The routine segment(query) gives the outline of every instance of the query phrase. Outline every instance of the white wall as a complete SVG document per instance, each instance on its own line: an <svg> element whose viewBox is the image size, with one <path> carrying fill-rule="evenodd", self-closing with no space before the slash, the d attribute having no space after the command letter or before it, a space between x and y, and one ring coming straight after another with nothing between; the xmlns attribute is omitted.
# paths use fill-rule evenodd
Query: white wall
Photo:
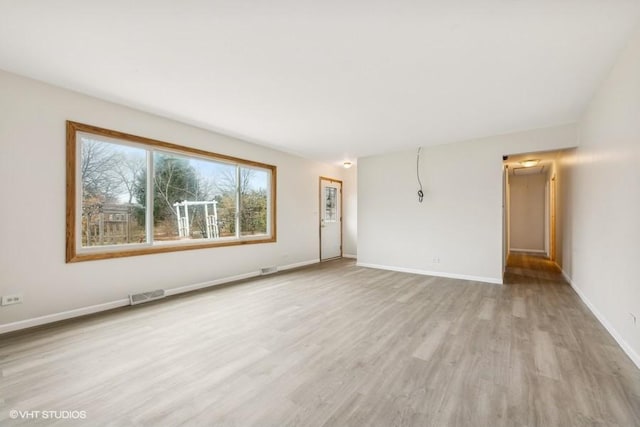
<svg viewBox="0 0 640 427"><path fill-rule="evenodd" d="M607 78L594 96L579 125L579 146L573 155L561 163L568 181L565 185L569 207L564 212L563 267L578 292L640 367L640 238L640 29L630 41ZM638 316L638 323L634 325L630 312Z"/></svg>
<svg viewBox="0 0 640 427"><path fill-rule="evenodd" d="M416 150L362 158L358 162L358 264L422 273L467 278L502 283L502 155L567 148L575 145L575 126L567 125L550 128L424 148L422 152L421 172L425 193L423 204L417 202Z"/></svg>
<svg viewBox="0 0 640 427"><path fill-rule="evenodd" d="M357 166L354 165L353 167L344 171L343 194L343 256L357 258Z"/></svg>
<svg viewBox="0 0 640 427"><path fill-rule="evenodd" d="M563 163L564 159L572 155L575 149L571 149L556 153L555 157L551 165L550 178L550 185L555 186L555 262L561 269L564 263L563 252L563 245L566 235L570 231L565 229L565 223L564 215L568 208L567 200L568 196L566 189L567 185Z"/></svg>
<svg viewBox="0 0 640 427"><path fill-rule="evenodd" d="M517 250L541 252L545 252L545 208L546 184L547 178L546 174L534 174L530 175L512 175L509 180L510 202L510 250Z"/></svg>
<svg viewBox="0 0 640 427"><path fill-rule="evenodd" d="M318 180L321 175L343 178L343 169L314 162L79 94L0 71L0 174L2 207L0 211L0 295L23 293L24 304L0 307L0 331L35 323L13 323L56 313L125 299L129 293L159 288L169 289L241 275L254 274L262 266L281 266L318 261ZM277 243L206 249L105 260L65 264L65 120L73 120L102 127L276 165L278 169L277 208ZM351 230L347 229L346 234L353 237Z"/></svg>
<svg viewBox="0 0 640 427"><path fill-rule="evenodd" d="M575 153L577 149L572 149L561 153L555 163L555 168L558 192L557 197L557 217L556 262L567 275L570 275L572 270L572 263L571 250L573 239L573 229L571 221L572 215L572 199L571 194L572 180L572 176L570 172L572 159L575 159Z"/></svg>

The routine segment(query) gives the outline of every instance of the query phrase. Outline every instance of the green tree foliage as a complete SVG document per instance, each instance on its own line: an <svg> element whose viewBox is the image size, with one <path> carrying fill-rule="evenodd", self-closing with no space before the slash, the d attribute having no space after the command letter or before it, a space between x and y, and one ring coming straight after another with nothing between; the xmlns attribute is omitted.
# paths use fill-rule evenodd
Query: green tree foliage
<svg viewBox="0 0 640 427"><path fill-rule="evenodd" d="M227 171L217 178L216 187L219 194L216 198L218 202L218 214L221 221L221 228L223 235L234 235L236 231L236 197L238 191L240 197L239 210L240 230L242 235L263 234L267 232L267 192L265 188L253 189L251 183L257 179L257 172L253 169L241 167L239 171L239 186L237 182L235 171Z"/></svg>
<svg viewBox="0 0 640 427"><path fill-rule="evenodd" d="M194 166L188 159L169 154L154 153L154 200L153 213L156 238L175 238L177 234L177 213L173 203L184 201L201 201L216 200L219 230L222 237L235 235L239 224L242 235L263 234L267 232L267 190L255 184L256 170L241 167L238 174L240 181L238 186L235 167L227 167L212 176L202 176L202 171ZM191 206L189 210L190 237L195 238L206 236L206 220L203 206ZM146 173L137 173L132 192L140 206L138 215L144 218L146 206ZM239 215L236 215L238 195L240 208Z"/></svg>
<svg viewBox="0 0 640 427"><path fill-rule="evenodd" d="M252 189L248 189L241 194L240 227L242 234L262 234L267 232L267 194L266 189L262 189L256 190Z"/></svg>
<svg viewBox="0 0 640 427"><path fill-rule="evenodd" d="M235 213L236 211L236 203L235 192L226 192L219 194L214 198L217 202L218 224L220 228L220 235L224 237L234 236L236 229Z"/></svg>
<svg viewBox="0 0 640 427"><path fill-rule="evenodd" d="M174 203L186 200L203 200L204 195L201 190L200 180L195 170L186 159L167 154L156 153L154 157L154 204L153 208L154 224L169 220L174 221L176 217ZM133 190L136 198L142 206L142 215L146 206L146 174L139 174L136 179L136 183Z"/></svg>

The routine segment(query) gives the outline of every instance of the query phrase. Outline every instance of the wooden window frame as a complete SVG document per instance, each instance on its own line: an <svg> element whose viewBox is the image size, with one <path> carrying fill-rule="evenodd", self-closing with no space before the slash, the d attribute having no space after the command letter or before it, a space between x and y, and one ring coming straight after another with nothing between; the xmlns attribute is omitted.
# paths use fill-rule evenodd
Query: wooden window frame
<svg viewBox="0 0 640 427"><path fill-rule="evenodd" d="M66 263L74 262L125 257L152 254L199 249L265 243L272 243L277 241L276 225L277 211L276 195L277 181L277 167L271 165L157 140L67 120L66 125ZM199 157L208 160L268 170L271 174L269 199L268 197L269 234L265 236L246 236L231 240L217 241L206 239L173 244L164 242L158 245L153 245L153 236L148 236L151 245L142 247L132 248L127 245L97 246L93 247L88 251L83 251L79 243L77 234L79 217L78 201L79 187L80 183L78 177L78 155L79 149L77 139L77 132L87 133L109 138L116 139L152 150L158 150L182 155Z"/></svg>

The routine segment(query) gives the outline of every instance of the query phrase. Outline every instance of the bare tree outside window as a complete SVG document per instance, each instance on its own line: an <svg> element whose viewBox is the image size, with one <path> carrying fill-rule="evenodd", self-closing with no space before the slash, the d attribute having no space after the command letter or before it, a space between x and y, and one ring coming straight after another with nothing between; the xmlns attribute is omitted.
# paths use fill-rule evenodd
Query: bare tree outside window
<svg viewBox="0 0 640 427"><path fill-rule="evenodd" d="M115 144L82 136L81 157L82 206L82 245L88 247L106 245L137 243L143 242L147 239L144 224L144 215L140 215L140 206L134 195L134 183L137 176L146 174L145 151L131 147Z"/></svg>

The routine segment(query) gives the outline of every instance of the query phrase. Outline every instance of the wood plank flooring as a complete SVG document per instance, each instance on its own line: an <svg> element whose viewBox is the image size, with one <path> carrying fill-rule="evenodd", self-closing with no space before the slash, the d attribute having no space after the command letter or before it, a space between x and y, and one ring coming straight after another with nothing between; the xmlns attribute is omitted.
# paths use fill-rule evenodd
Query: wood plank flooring
<svg viewBox="0 0 640 427"><path fill-rule="evenodd" d="M341 260L140 305L0 337L0 425L187 426L640 426L640 373L547 260L523 255L511 257L507 277L509 284L504 286L360 268L349 260ZM10 410L86 410L85 420L10 419Z"/></svg>

